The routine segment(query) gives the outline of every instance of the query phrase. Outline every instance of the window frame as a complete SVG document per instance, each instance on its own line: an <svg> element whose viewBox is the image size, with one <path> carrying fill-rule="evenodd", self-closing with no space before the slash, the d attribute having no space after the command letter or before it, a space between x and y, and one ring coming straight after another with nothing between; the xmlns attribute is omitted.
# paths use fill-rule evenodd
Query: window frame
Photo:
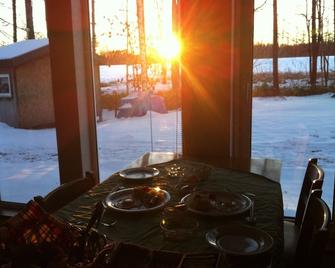
<svg viewBox="0 0 335 268"><path fill-rule="evenodd" d="M46 16L50 53L52 85L53 90L58 151L60 176L61 184L83 177L86 171L91 171L96 179L97 184L99 180L98 152L96 126L93 66L90 31L89 12L89 4L88 0L81 1L71 0L62 0L58 1L46 0ZM58 20L61 16L62 20Z"/></svg>
<svg viewBox="0 0 335 268"><path fill-rule="evenodd" d="M0 73L0 80L4 79L3 78L7 79L8 91L9 92L0 92L0 98L12 98L12 93L13 95L12 90L11 79L11 75L8 73ZM1 83L0 83L1 86L3 84Z"/></svg>

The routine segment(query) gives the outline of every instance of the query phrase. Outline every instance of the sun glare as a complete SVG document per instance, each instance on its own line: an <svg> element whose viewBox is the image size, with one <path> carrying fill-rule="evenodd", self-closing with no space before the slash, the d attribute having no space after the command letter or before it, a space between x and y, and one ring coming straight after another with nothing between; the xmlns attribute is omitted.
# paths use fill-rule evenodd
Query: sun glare
<svg viewBox="0 0 335 268"><path fill-rule="evenodd" d="M177 59L180 55L182 47L181 48L181 43L176 36L172 35L170 37L163 40L158 46L158 52L161 57L166 60L173 60Z"/></svg>

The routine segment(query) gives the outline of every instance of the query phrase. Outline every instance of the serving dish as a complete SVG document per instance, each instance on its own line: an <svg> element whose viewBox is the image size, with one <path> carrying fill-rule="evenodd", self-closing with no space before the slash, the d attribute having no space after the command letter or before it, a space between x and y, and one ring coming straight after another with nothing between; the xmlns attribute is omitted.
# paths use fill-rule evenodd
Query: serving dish
<svg viewBox="0 0 335 268"><path fill-rule="evenodd" d="M252 204L252 200L247 196L243 194L231 192L216 192L200 191L196 191L185 196L180 201L187 206L188 210L194 213L207 216L232 216L241 214L247 211L251 208Z"/></svg>
<svg viewBox="0 0 335 268"><path fill-rule="evenodd" d="M211 245L227 254L233 255L244 256L261 254L269 251L273 246L273 238L269 234L262 230L252 227L239 224L238 225L222 226L216 228L211 230L206 233L206 239Z"/></svg>
<svg viewBox="0 0 335 268"><path fill-rule="evenodd" d="M129 213L143 213L158 210L162 208L168 203L170 199L170 195L167 191L163 190L158 187L150 187L145 186L141 187L127 188L108 194L104 201L106 208L111 209L115 211Z"/></svg>

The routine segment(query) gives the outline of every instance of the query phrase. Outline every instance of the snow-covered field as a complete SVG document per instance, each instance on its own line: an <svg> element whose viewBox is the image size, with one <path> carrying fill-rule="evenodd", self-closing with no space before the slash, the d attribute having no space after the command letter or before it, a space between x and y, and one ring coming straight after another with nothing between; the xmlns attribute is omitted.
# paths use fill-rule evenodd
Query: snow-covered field
<svg viewBox="0 0 335 268"><path fill-rule="evenodd" d="M319 158L319 164L324 168L325 174L324 192L323 196L331 206L332 202L333 181L335 170L335 98L331 98L332 94L322 94L324 95L300 97L286 97L286 100L275 98L254 98L253 105L253 137L252 141L253 155L256 157L268 157L282 160L282 167L281 178L285 209L287 213L292 213L296 205L301 184L308 158L315 157Z"/></svg>
<svg viewBox="0 0 335 268"><path fill-rule="evenodd" d="M279 58L278 61L278 66L279 72L289 72L294 73L301 72L308 73L309 71L309 58L307 57L289 57L285 58ZM254 59L253 70L254 73L257 73L272 72L272 59L270 58L267 58L263 59ZM334 56L330 56L329 59L329 66L330 70L334 70ZM320 62L319 63L319 71L320 69ZM320 61L320 57L319 60Z"/></svg>
<svg viewBox="0 0 335 268"><path fill-rule="evenodd" d="M299 72L308 73L309 59L308 57L289 57L285 58L279 58L278 63L279 72L289 72L294 73ZM100 66L100 73L101 81L106 83L123 79L125 79L126 73L126 65L113 65L111 66ZM265 59L254 59L253 70L254 73L261 73L272 72L272 58L267 58ZM329 56L329 66L330 70L334 70L334 56Z"/></svg>
<svg viewBox="0 0 335 268"><path fill-rule="evenodd" d="M295 207L308 158L318 156L320 165L324 168L326 175L324 189L324 197L331 205L335 162L335 98L331 98L331 93L316 96L277 98L254 98L253 105L253 157L273 158L282 160L282 171L281 180L286 212L290 214ZM2 200L26 202L37 194L44 195L59 184L59 179L56 144L55 129L33 130L14 129L0 122L0 191ZM104 111L104 121L97 124L98 134L99 157L101 177L104 179L114 172L125 167L133 160L142 154L151 150L150 127L150 113L146 116L126 119L115 119L113 111ZM180 122L180 112L172 111L167 114L152 113L153 131L153 151L176 151L176 137L178 137L178 146L180 146L180 125L176 130L176 121Z"/></svg>

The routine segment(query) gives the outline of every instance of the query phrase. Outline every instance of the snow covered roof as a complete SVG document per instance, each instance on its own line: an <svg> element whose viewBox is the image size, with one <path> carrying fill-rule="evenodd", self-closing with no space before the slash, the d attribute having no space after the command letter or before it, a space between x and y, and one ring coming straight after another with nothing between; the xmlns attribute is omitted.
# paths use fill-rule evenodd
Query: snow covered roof
<svg viewBox="0 0 335 268"><path fill-rule="evenodd" d="M28 53L38 49L42 47L44 47L48 45L48 39L34 39L32 40L26 40L15 43L5 46L0 46L0 60L9 60Z"/></svg>

